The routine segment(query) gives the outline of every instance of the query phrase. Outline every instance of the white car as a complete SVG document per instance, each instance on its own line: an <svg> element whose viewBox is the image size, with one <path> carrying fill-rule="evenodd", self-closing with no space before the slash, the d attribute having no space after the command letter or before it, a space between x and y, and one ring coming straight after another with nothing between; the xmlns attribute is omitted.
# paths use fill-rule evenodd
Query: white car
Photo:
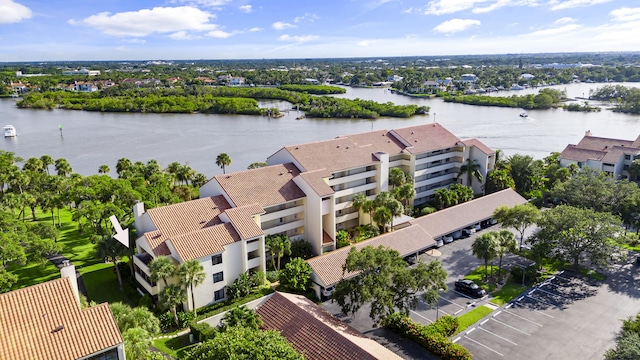
<svg viewBox="0 0 640 360"><path fill-rule="evenodd" d="M442 239L445 244L448 243L449 243L453 242L454 238L450 235L445 235L447 236L443 236Z"/></svg>
<svg viewBox="0 0 640 360"><path fill-rule="evenodd" d="M322 289L322 295L327 298L330 298L332 295L336 287L332 286L331 287L325 288Z"/></svg>
<svg viewBox="0 0 640 360"><path fill-rule="evenodd" d="M480 223L476 223L478 224L473 225L473 227L476 231L480 231L482 228Z"/></svg>
<svg viewBox="0 0 640 360"><path fill-rule="evenodd" d="M444 244L444 242L442 238L438 238L437 240L436 238L436 248L442 247Z"/></svg>

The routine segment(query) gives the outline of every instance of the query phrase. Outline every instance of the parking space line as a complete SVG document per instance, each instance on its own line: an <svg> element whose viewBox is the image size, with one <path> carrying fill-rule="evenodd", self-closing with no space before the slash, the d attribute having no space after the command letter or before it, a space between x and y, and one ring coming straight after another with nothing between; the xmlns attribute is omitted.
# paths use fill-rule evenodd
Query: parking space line
<svg viewBox="0 0 640 360"><path fill-rule="evenodd" d="M419 314L416 312L412 310L410 310L410 312L432 323L435 321L429 319L424 316Z"/></svg>
<svg viewBox="0 0 640 360"><path fill-rule="evenodd" d="M514 342L497 334L494 333L479 326L478 328L490 334L514 345L516 346L518 345Z"/></svg>
<svg viewBox="0 0 640 360"><path fill-rule="evenodd" d="M532 323L540 327L542 327L544 326L536 322L521 316L514 313L510 311L505 310L505 312L514 316L520 318L524 320Z"/></svg>
<svg viewBox="0 0 640 360"><path fill-rule="evenodd" d="M457 341L461 339L461 337L459 337L455 338L452 342L452 343L456 343Z"/></svg>
<svg viewBox="0 0 640 360"><path fill-rule="evenodd" d="M458 294L464 297L469 299L474 300L474 298L473 298L455 290L451 290L454 292L457 294Z"/></svg>
<svg viewBox="0 0 640 360"><path fill-rule="evenodd" d="M544 304L555 307L560 308L560 306L549 303L542 300L537 299L529 295L527 295L525 296L535 301L537 301Z"/></svg>
<svg viewBox="0 0 640 360"><path fill-rule="evenodd" d="M462 306L442 296L439 297L444 300L461 308L463 309L466 308Z"/></svg>
<svg viewBox="0 0 640 360"><path fill-rule="evenodd" d="M550 295L554 296L558 296L562 298L566 299L566 297L562 295L554 293L549 292L538 288L537 290Z"/></svg>
<svg viewBox="0 0 640 360"><path fill-rule="evenodd" d="M456 315L464 310L464 308L462 309L460 309L453 313L453 315Z"/></svg>
<svg viewBox="0 0 640 360"><path fill-rule="evenodd" d="M517 328L507 324L495 319L496 318L492 318L492 320L496 322L512 329L528 336L531 336L531 334L525 332Z"/></svg>
<svg viewBox="0 0 640 360"><path fill-rule="evenodd" d="M504 357L504 355L493 349L475 340L468 337L469 336L465 336L463 337L487 349L503 357Z"/></svg>

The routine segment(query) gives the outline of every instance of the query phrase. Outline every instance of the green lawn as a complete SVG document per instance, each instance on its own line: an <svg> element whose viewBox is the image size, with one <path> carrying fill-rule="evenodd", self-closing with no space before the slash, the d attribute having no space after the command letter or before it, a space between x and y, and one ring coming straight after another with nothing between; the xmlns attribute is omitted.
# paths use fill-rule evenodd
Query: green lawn
<svg viewBox="0 0 640 360"><path fill-rule="evenodd" d="M153 347L166 354L174 358L182 358L185 352L193 346L189 341L189 334L183 335L171 338L164 338L153 340Z"/></svg>
<svg viewBox="0 0 640 360"><path fill-rule="evenodd" d="M504 305L517 296L524 292L528 287L521 284L515 281L510 277L505 285L499 290L493 293L493 299L490 301L495 304L500 306Z"/></svg>
<svg viewBox="0 0 640 360"><path fill-rule="evenodd" d="M457 317L459 321L459 327L456 333L462 332L493 311L493 310L486 306L480 306L462 315Z"/></svg>
<svg viewBox="0 0 640 360"><path fill-rule="evenodd" d="M464 277L465 278L473 281L488 292L488 293L494 291L497 287L495 281L489 281L488 284L485 280L485 268L483 264ZM487 271L489 275L489 280L495 279L495 277L499 274L497 265L496 267L491 265L487 267ZM501 274L504 275L505 270L501 270Z"/></svg>

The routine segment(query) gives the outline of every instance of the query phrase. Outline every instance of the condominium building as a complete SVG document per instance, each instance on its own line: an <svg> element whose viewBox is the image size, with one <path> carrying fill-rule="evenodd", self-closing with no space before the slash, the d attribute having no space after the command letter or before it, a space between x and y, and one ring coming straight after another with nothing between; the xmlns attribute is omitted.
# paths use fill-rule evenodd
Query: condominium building
<svg viewBox="0 0 640 360"><path fill-rule="evenodd" d="M566 167L572 164L576 164L579 168L588 167L604 171L619 178L629 178L628 169L632 161L640 159L640 136L634 140L623 140L592 136L591 132L587 131L581 141L577 144L570 144L564 149L560 155L560 165Z"/></svg>
<svg viewBox="0 0 640 360"><path fill-rule="evenodd" d="M196 288L196 307L225 299L225 287L231 284L240 274L250 271L266 270L265 236L285 234L292 240L303 240L310 243L316 255L335 250L337 231L369 223L370 219L353 207L352 200L356 194L363 194L373 200L380 192L390 190L388 178L391 168L399 168L412 177L417 194L410 205L424 204L433 199L436 190L459 182L466 183L467 176L459 177L461 167L467 163L476 164L483 177L494 167L496 153L476 139L461 140L437 123L387 131L382 130L340 137L324 141L284 147L268 158L266 167L215 176L200 188L200 199L145 211L141 203L135 209L136 227L140 236L136 242L138 253L134 259L136 278L144 290L155 297L161 290L160 286L150 281L148 263L157 256L169 256L178 264L195 258L202 263L207 274L207 280ZM482 182L476 180L470 185L477 194L482 192Z"/></svg>

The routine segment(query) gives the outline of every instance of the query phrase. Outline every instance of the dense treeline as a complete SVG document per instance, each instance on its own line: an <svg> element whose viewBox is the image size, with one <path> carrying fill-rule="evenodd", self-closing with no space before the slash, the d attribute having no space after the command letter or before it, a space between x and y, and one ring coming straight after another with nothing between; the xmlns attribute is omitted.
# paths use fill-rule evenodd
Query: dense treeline
<svg viewBox="0 0 640 360"><path fill-rule="evenodd" d="M407 117L428 112L428 107L412 105L395 105L391 103L380 104L372 101L341 99L324 96L317 96L274 88L260 87L210 87L202 86L179 88L131 88L116 86L98 92L91 93L61 92L29 93L16 104L22 108L30 108L51 109L56 107L79 110L118 112L132 112L191 113L195 112L257 115L266 113L268 109L259 108L256 99L270 99L283 100L298 105L300 109L306 111L307 117L340 118L376 118L380 116ZM272 114L277 113L277 109L270 109Z"/></svg>
<svg viewBox="0 0 640 360"><path fill-rule="evenodd" d="M282 85L277 88L282 90L298 92L317 95L336 94L341 94L347 91L343 88L335 86L317 85Z"/></svg>
<svg viewBox="0 0 640 360"><path fill-rule="evenodd" d="M475 105L489 106L508 107L530 109L548 109L558 104L566 96L565 92L553 89L541 89L537 95L530 94L521 96L515 95L508 97L487 96L473 95L463 95L453 96L445 95L443 97L446 102L451 102Z"/></svg>
<svg viewBox="0 0 640 360"><path fill-rule="evenodd" d="M614 111L635 114L640 114L640 89L633 87L627 87L620 85L612 86L614 85L609 85L596 89L596 91L590 93L590 99L612 101L614 104Z"/></svg>

